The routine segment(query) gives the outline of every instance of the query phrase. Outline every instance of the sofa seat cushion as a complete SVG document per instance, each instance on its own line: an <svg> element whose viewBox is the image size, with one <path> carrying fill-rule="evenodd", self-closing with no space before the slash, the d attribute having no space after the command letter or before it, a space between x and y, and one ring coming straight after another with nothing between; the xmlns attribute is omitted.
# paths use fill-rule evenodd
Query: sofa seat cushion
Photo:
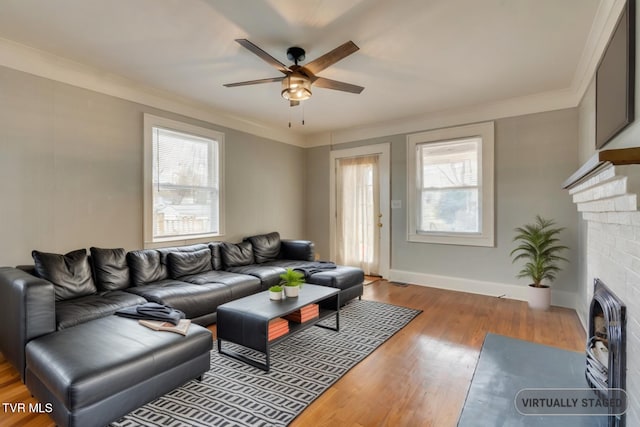
<svg viewBox="0 0 640 427"><path fill-rule="evenodd" d="M309 278L306 279L306 282L345 290L357 286L361 286L364 280L364 273L362 269L348 266L336 266L336 268L311 274Z"/></svg>
<svg viewBox="0 0 640 427"><path fill-rule="evenodd" d="M129 288L127 291L134 293L143 297L148 301L157 303L169 306L184 312L187 318L191 319L214 312L218 305L231 301L232 295L228 286L221 283L208 283L205 285L198 285L181 281L168 279L146 285Z"/></svg>
<svg viewBox="0 0 640 427"><path fill-rule="evenodd" d="M195 275L183 277L181 280L203 286L209 286L210 283L221 283L227 286L231 295L230 300L236 299L256 293L261 291L261 281L254 276L242 274L236 274L224 271L211 271Z"/></svg>
<svg viewBox="0 0 640 427"><path fill-rule="evenodd" d="M223 271L209 271L194 275L182 277L181 280L190 283L201 285L209 283L221 283L229 286L232 291L232 298L237 298L233 293L233 289L237 287L241 287L252 290L255 293L261 290L261 284L260 279L251 275L239 274Z"/></svg>
<svg viewBox="0 0 640 427"><path fill-rule="evenodd" d="M155 331L138 324L137 320L109 316L43 336L29 342L26 347L27 385L30 389L41 390L44 386L54 402L61 403L71 412L90 407L140 385L177 367L209 355L212 344L211 332L197 325L191 325L186 336L173 333ZM152 399L157 390L148 390ZM198 373L193 376L184 378L183 383L195 377ZM158 390L164 394L170 390ZM202 366L204 372L208 366Z"/></svg>
<svg viewBox="0 0 640 427"><path fill-rule="evenodd" d="M304 267L310 265L310 261L300 260L289 260L281 259L283 260L278 260L267 262L260 266L265 266L278 267L286 270L288 268Z"/></svg>
<svg viewBox="0 0 640 427"><path fill-rule="evenodd" d="M147 302L143 297L122 291L110 291L69 300L61 301L56 304L56 326L58 330L67 328L99 318L111 315L119 309Z"/></svg>
<svg viewBox="0 0 640 427"><path fill-rule="evenodd" d="M272 265L268 265L266 264L257 264L235 267L230 267L226 269L229 272L240 274L251 275L256 277L261 281L262 290L265 290L272 286L279 284L281 280L279 276L287 270L283 267Z"/></svg>

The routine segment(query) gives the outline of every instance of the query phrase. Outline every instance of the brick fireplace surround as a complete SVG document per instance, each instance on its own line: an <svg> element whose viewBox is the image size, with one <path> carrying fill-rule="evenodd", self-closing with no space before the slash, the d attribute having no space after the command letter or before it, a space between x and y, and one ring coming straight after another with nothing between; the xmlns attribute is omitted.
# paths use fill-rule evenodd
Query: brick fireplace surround
<svg viewBox="0 0 640 427"><path fill-rule="evenodd" d="M593 295L593 281L597 278L603 281L627 306L627 364L626 387L629 407L626 419L628 426L640 426L640 211L638 211L638 194L640 194L640 165L614 165L609 162L601 162L584 178L566 186L586 223L586 283L580 284L587 288L587 300L579 302L587 311Z"/></svg>

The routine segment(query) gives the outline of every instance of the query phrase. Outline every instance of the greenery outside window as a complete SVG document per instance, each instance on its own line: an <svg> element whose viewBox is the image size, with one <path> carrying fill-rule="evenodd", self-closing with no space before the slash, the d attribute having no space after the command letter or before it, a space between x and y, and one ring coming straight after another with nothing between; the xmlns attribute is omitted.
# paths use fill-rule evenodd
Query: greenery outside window
<svg viewBox="0 0 640 427"><path fill-rule="evenodd" d="M418 242L484 246L494 246L493 193L493 122L424 132L408 136L408 241Z"/></svg>
<svg viewBox="0 0 640 427"><path fill-rule="evenodd" d="M223 201L223 153L224 135L220 132L150 115L145 115L145 245L170 241L181 241L187 243L222 235L224 230Z"/></svg>

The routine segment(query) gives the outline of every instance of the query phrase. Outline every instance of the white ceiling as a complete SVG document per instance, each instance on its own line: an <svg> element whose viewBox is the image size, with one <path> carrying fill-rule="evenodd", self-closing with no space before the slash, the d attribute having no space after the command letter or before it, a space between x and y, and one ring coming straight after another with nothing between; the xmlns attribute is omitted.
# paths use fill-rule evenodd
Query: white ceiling
<svg viewBox="0 0 640 427"><path fill-rule="evenodd" d="M545 93L576 91L588 71L592 73L597 40L607 39L605 22L619 0L253 0L0 0L0 37L78 63L109 76L124 77L135 86L162 91L157 92L274 128L307 135L370 125ZM361 49L318 75L366 87L360 96L316 87L310 100L303 102L305 125L301 126L302 107L291 108L280 95L280 83L230 88L223 87L224 83L280 76L279 72L233 41L245 37L287 65L286 49L295 44L307 50L307 62L352 39ZM290 119L294 123L291 131L286 127Z"/></svg>

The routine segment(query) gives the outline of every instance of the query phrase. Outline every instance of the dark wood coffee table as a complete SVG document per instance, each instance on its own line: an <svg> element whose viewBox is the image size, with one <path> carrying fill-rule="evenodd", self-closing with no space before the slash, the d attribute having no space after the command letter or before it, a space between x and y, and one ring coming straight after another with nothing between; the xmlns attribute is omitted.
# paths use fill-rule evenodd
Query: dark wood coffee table
<svg viewBox="0 0 640 427"><path fill-rule="evenodd" d="M339 331L339 312L340 306L339 289L309 284L304 284L298 297L274 301L270 300L268 291L241 298L217 307L217 341L219 353L244 362L268 372L270 368L270 348L274 345L292 335L314 325L332 330ZM319 304L320 308L318 317L303 323L289 322L289 333L269 341L268 336L269 322L274 319L285 316L310 304ZM252 349L265 355L265 363L261 362L234 351L222 348L222 341L228 341ZM335 327L318 325L317 322L335 315Z"/></svg>

